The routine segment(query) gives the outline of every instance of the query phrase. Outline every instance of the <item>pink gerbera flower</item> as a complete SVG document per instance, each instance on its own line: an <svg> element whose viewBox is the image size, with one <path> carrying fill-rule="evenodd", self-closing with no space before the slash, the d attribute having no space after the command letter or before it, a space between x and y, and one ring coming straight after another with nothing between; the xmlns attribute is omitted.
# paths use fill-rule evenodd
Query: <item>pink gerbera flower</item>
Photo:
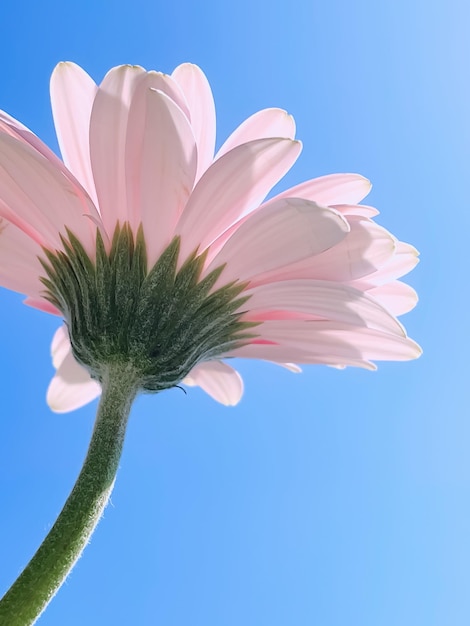
<svg viewBox="0 0 470 626"><path fill-rule="evenodd" d="M182 64L169 76L130 66L113 68L98 87L82 69L71 63L61 63L53 73L51 87L54 119L64 162L60 161L34 134L6 114L0 113L0 284L25 294L30 305L65 318L51 345L56 374L48 391L48 402L55 411L73 410L102 393L90 445L79 477L59 517L35 555L0 602L0 623L33 624L65 579L87 543L109 499L119 463L131 404L139 391L159 391L183 383L200 386L223 404L236 404L242 395L242 380L224 359L235 357L265 359L295 369L297 363L374 368L372 360L405 360L418 357L421 349L408 337L396 316L415 306L416 292L396 279L415 267L417 252L374 223L375 209L358 204L370 190L369 181L353 173L326 176L303 183L266 201L268 193L296 161L302 147L294 138L294 120L280 109L268 109L251 116L230 136L214 157L215 113L211 90L203 73L194 65Z"/></svg>
<svg viewBox="0 0 470 626"><path fill-rule="evenodd" d="M193 305L189 291L173 299L170 286L157 293L156 321L146 327L138 315L140 287L126 316L123 345L136 335L156 352L162 334L173 332L168 351L185 343L184 364L164 383L153 380L141 388L157 390L181 381L201 387L222 404L237 404L243 391L241 377L224 359L235 357L263 359L282 364L302 363L375 368L372 361L414 359L421 352L395 317L411 309L417 300L414 290L397 279L415 267L418 252L372 221L378 211L360 203L370 189L369 181L356 174L337 174L309 180L266 201L266 196L293 165L301 151L292 117L276 108L259 111L239 126L214 156L216 122L214 103L207 79L197 66L183 63L170 76L133 66L113 67L99 86L75 63L60 63L51 79L52 107L63 163L30 131L6 114L0 113L0 282L7 288L26 294L28 304L66 318L51 344L56 372L48 392L48 402L55 411L71 411L100 394L100 374L81 348L81 318L60 276L60 263L68 263L80 297L83 281L72 259L95 266L113 262L113 249L131 249L128 265L133 267L135 249L146 256L141 285L158 264L163 275L171 274L172 284L192 272L194 290L207 280L198 296L199 327L191 328L192 318L179 321ZM224 295L223 316L228 330L216 340L213 330L200 351L194 343L205 322L201 321L213 294ZM118 267L113 279L112 306L116 320L120 319L120 292L124 296ZM105 324L94 331L107 336L112 330ZM167 315L171 322L160 328L157 322ZM91 315L99 308L90 294Z"/></svg>

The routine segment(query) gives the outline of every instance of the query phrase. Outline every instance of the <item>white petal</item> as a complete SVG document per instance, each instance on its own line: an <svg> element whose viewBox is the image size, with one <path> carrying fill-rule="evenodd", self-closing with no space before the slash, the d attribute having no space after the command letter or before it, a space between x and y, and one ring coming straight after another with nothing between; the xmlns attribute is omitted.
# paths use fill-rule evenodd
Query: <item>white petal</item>
<svg viewBox="0 0 470 626"><path fill-rule="evenodd" d="M199 386L215 400L220 403L227 406L234 406L239 402L243 394L243 382L238 372L222 361L213 360L201 363L192 369L190 373L182 382L190 386Z"/></svg>

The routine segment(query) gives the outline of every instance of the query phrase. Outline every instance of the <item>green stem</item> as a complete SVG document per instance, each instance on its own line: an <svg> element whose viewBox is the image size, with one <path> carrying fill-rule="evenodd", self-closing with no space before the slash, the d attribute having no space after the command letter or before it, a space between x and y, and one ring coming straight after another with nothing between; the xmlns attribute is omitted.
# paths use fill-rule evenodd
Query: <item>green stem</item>
<svg viewBox="0 0 470 626"><path fill-rule="evenodd" d="M56 522L34 556L15 582L0 601L0 624L7 626L27 626L34 624L67 577L89 540L103 512L112 491L121 454L130 408L139 387L134 372L120 363L109 368L104 378L102 395L88 452L78 479Z"/></svg>

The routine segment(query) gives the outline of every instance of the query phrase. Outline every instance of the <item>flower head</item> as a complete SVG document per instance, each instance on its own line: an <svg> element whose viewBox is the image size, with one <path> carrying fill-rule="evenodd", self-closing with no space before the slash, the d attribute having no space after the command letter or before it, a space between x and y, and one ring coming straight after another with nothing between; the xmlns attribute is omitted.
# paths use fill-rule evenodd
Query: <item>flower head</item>
<svg viewBox="0 0 470 626"><path fill-rule="evenodd" d="M113 67L99 86L75 63L60 63L54 71L51 82L52 107L63 163L28 129L4 113L0 113L0 279L2 286L27 294L27 304L64 317L67 324L58 330L52 344L53 361L57 371L47 394L51 407L60 412L79 407L98 395L101 372L109 359L131 360L142 373L141 389L158 390L183 382L200 386L224 404L235 404L242 394L242 379L222 358L237 357L262 359L281 364L318 363L341 367L350 365L374 369L373 360L405 360L419 357L420 350L395 317L414 307L417 294L397 279L412 269L418 260L415 248L401 242L373 221L377 210L359 203L369 192L370 182L356 174L336 174L310 180L265 201L270 191L292 166L301 151L292 117L279 109L265 109L248 118L226 141L215 155L215 109L208 81L197 66L183 63L170 76L133 66Z"/></svg>

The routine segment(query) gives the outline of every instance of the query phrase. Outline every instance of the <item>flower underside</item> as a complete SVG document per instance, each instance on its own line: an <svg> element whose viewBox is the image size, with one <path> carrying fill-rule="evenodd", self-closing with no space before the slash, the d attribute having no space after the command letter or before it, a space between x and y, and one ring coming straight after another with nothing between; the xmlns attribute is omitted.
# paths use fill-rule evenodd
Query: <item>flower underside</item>
<svg viewBox="0 0 470 626"><path fill-rule="evenodd" d="M135 236L129 224L116 225L110 251L106 250L100 231L96 235L96 258L92 261L76 236L67 229L68 238L62 237L63 251L44 250L47 260L39 259L47 275L41 279L47 290L44 297L64 314L75 358L100 382L109 364L126 363L134 372L143 391L158 391L177 385L197 363L220 356L228 351L250 342L255 335L247 331L258 324L242 321L243 305L250 297L241 295L247 284L234 281L214 290L214 285L224 271L223 265L201 278L206 255L193 252L178 269L180 238L175 236L152 268L148 271L145 239L141 226Z"/></svg>

